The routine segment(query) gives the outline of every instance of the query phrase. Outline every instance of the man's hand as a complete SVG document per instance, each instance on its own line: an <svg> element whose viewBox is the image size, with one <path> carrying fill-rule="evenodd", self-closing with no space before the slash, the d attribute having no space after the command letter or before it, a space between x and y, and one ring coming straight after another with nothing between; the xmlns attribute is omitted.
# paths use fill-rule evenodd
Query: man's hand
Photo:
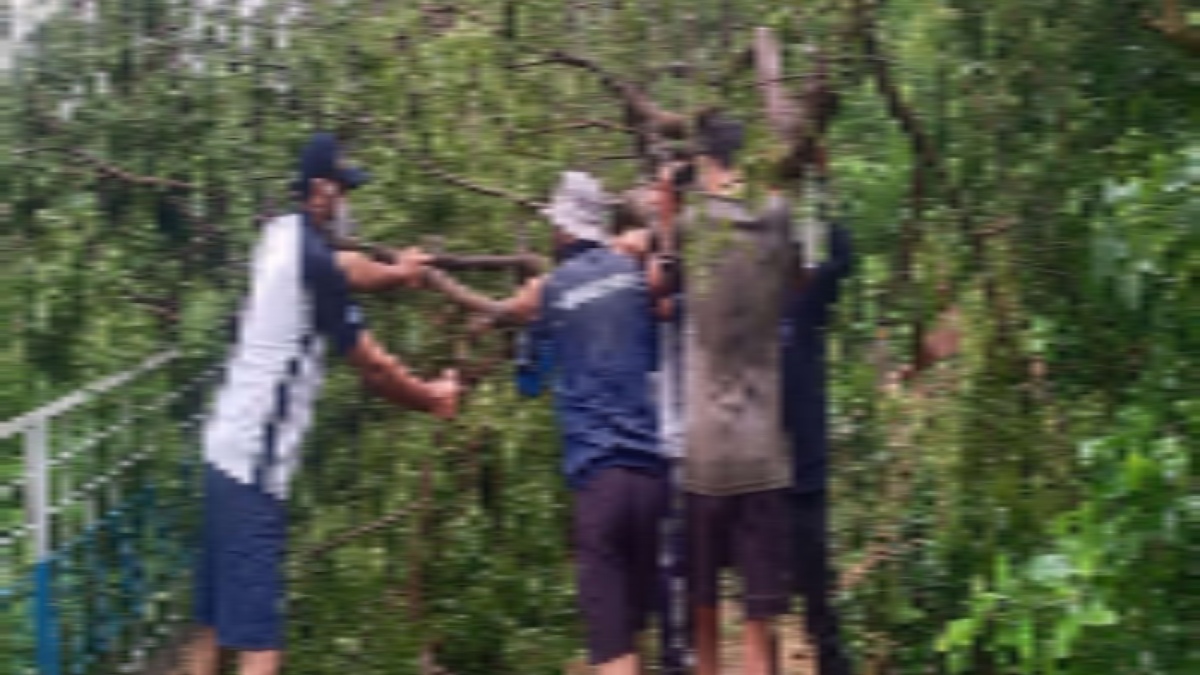
<svg viewBox="0 0 1200 675"><path fill-rule="evenodd" d="M426 266L434 259L433 255L424 252L418 247L408 247L395 252L394 272L397 278L406 286L410 288L417 288L421 286L425 278Z"/></svg>
<svg viewBox="0 0 1200 675"><path fill-rule="evenodd" d="M415 247L389 251L392 259L389 263L373 258L357 251L337 251L337 262L352 289L359 292L386 292L401 286L414 288L422 285L427 269L426 265L433 260L432 256Z"/></svg>
<svg viewBox="0 0 1200 675"><path fill-rule="evenodd" d="M439 378L427 384L427 391L432 401L428 412L441 419L451 419L457 416L459 404L463 391L463 387L457 371L451 369L443 372Z"/></svg>

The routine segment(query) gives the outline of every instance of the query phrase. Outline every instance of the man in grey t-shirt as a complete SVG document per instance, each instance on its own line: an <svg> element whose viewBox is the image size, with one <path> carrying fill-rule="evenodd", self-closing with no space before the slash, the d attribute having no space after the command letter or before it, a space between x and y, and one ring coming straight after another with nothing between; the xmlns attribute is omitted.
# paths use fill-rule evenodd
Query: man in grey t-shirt
<svg viewBox="0 0 1200 675"><path fill-rule="evenodd" d="M765 208L758 214L734 194L737 175L728 141L740 134L740 125L710 116L701 136L727 141L709 146L696 161L698 190L688 196L689 206L680 219L685 283L683 315L684 375L684 488L687 500L691 598L694 608L697 675L716 675L719 667L719 576L722 568L735 567L741 582L745 610L743 673L761 675L775 672L774 619L790 610L790 513L787 500L792 481L791 451L782 421L779 327L787 293L800 268L791 241L788 202L775 193L767 196Z"/></svg>

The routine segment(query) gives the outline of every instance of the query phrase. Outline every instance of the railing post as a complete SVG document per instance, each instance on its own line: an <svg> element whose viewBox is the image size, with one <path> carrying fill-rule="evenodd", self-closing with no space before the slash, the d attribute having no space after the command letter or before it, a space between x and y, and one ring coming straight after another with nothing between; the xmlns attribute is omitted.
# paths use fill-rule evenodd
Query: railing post
<svg viewBox="0 0 1200 675"><path fill-rule="evenodd" d="M39 675L60 675L60 656L53 586L53 563L51 554L49 450L48 433L49 420L45 418L33 419L25 434L26 508L28 522L33 538L36 557L34 579L33 618L36 636L36 658Z"/></svg>

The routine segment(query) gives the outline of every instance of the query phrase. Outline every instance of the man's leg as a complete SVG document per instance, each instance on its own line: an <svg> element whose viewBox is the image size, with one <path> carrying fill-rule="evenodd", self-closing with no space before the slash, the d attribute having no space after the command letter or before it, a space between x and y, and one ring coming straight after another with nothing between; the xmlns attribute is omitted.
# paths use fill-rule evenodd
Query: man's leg
<svg viewBox="0 0 1200 675"><path fill-rule="evenodd" d="M743 627L743 657L742 672L748 675L776 675L779 671L779 662L775 637L774 616L764 618L746 618Z"/></svg>
<svg viewBox="0 0 1200 675"><path fill-rule="evenodd" d="M219 479L210 467L205 466L203 478L199 551L194 573L195 589L194 602L195 618L199 625L185 650L183 667L188 675L217 675L220 654L215 627L216 618L217 568L217 534L220 530L220 525L215 519L221 514L220 505Z"/></svg>
<svg viewBox="0 0 1200 675"><path fill-rule="evenodd" d="M184 657L184 667L187 675L217 675L219 651L215 629L208 626L204 626L198 629L189 644Z"/></svg>
<svg viewBox="0 0 1200 675"><path fill-rule="evenodd" d="M831 600L834 579L828 560L828 515L827 492L821 491L793 496L796 552L796 589L805 601L805 617L806 629L818 658L818 675L850 675L851 664L841 645L838 616Z"/></svg>
<svg viewBox="0 0 1200 675"><path fill-rule="evenodd" d="M740 495L734 528L736 538L734 549L744 595L745 620L743 634L744 651L742 672L746 675L774 675L779 669L777 644L774 635L775 618L789 611L792 591L791 570L791 511L787 488Z"/></svg>
<svg viewBox="0 0 1200 675"><path fill-rule="evenodd" d="M239 663L239 675L276 675L281 671L282 655L282 650L263 650L261 651L243 651L240 656Z"/></svg>
<svg viewBox="0 0 1200 675"><path fill-rule="evenodd" d="M737 497L717 497L705 495L687 494L686 501L688 568L688 585L693 622L696 675L719 675L720 665L719 581L720 573L729 558L729 531L728 514Z"/></svg>
<svg viewBox="0 0 1200 675"><path fill-rule="evenodd" d="M715 605L697 605L693 611L695 649L696 663L696 675L718 675L720 668L720 618L719 607Z"/></svg>
<svg viewBox="0 0 1200 675"><path fill-rule="evenodd" d="M575 493L572 536L576 546L578 599L587 626L589 662L600 675L635 675L640 672L641 662L636 652L636 634L639 628L638 606L630 573L634 559L635 538L631 527L636 521L636 482L642 477L622 468L602 469Z"/></svg>
<svg viewBox="0 0 1200 675"><path fill-rule="evenodd" d="M639 654L632 652L597 665L595 671L596 675L642 675L641 659Z"/></svg>
<svg viewBox="0 0 1200 675"><path fill-rule="evenodd" d="M212 520L216 526L210 544L213 554L214 622L217 643L222 647L241 652L239 659L239 675L277 675L282 660L285 547L286 543L286 510L283 501L253 485L247 485L219 469L212 469L212 475L219 506L214 503L212 511L221 514Z"/></svg>
<svg viewBox="0 0 1200 675"><path fill-rule="evenodd" d="M662 555L665 545L663 524L669 510L670 486L666 476L633 473L630 477L632 491L631 500L635 510L629 523L633 545L631 565L628 578L631 597L635 602L635 650L644 657L650 619L664 609L669 589L663 583ZM660 623L660 630L666 629Z"/></svg>

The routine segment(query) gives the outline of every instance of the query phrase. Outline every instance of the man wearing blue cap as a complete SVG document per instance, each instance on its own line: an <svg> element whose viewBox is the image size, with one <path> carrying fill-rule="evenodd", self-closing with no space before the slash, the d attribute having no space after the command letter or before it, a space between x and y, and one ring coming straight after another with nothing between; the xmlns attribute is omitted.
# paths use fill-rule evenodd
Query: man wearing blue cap
<svg viewBox="0 0 1200 675"><path fill-rule="evenodd" d="M424 256L414 249L403 251L396 265L377 264L359 255L336 256L323 235L338 223L349 192L367 181L363 172L345 166L336 140L329 134L315 134L301 154L299 187L303 210L267 222L252 256L251 286L240 313L237 339L230 352L223 380L204 430L204 525L197 579L196 613L202 628L189 655L191 675L215 675L219 647L241 651L240 675L276 675L282 660L286 516L285 503L289 481L299 463L301 446L323 378L323 356L329 347L359 369L368 388L399 405L445 418L455 416L461 389L455 372L448 371L435 381L418 380L396 357L388 354L366 330L358 307L348 292L417 284L424 273Z"/></svg>

